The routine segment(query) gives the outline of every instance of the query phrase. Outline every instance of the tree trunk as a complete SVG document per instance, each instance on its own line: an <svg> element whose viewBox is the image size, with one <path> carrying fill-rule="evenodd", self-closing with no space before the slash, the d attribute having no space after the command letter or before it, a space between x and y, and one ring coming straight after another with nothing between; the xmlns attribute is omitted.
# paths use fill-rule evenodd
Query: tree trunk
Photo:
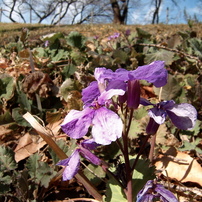
<svg viewBox="0 0 202 202"><path fill-rule="evenodd" d="M113 22L113 23L118 24L126 24L127 15L128 11L128 4L129 0L122 0L123 4L121 9L120 7L117 0L110 0L110 1L112 8L114 17Z"/></svg>
<svg viewBox="0 0 202 202"><path fill-rule="evenodd" d="M156 24L154 23L158 24L159 22L159 11L162 1L163 0L155 0L155 10L153 14L152 24Z"/></svg>

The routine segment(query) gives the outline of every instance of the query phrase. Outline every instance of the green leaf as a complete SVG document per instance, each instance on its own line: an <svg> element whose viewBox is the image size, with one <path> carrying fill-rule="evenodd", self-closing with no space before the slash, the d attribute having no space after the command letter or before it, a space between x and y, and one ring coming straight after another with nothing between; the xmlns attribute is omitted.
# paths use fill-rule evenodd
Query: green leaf
<svg viewBox="0 0 202 202"><path fill-rule="evenodd" d="M192 50L193 49L195 54L201 58L202 58L202 40L197 38L193 38L189 40L190 46L191 48L192 46Z"/></svg>
<svg viewBox="0 0 202 202"><path fill-rule="evenodd" d="M11 187L10 184L5 184L1 183L1 180L0 182L0 202L1 200L1 195L4 196L6 196L4 194L8 193L8 190L9 192ZM2 201L4 201L3 198Z"/></svg>
<svg viewBox="0 0 202 202"><path fill-rule="evenodd" d="M196 145L199 145L201 140L200 138L196 138L193 142L185 141L183 142L183 146L180 148L178 149L181 151L188 151L195 150L197 153L202 154L202 149Z"/></svg>
<svg viewBox="0 0 202 202"><path fill-rule="evenodd" d="M4 112L6 113L0 115L0 125L7 124L13 122L12 116L11 115L9 111Z"/></svg>
<svg viewBox="0 0 202 202"><path fill-rule="evenodd" d="M166 66L167 65L171 65L173 61L174 53L170 51L164 50L156 50L158 51L154 51L151 53L146 53L145 56L145 63L148 64L154 61L159 60L165 61ZM150 48L149 50L154 50Z"/></svg>
<svg viewBox="0 0 202 202"><path fill-rule="evenodd" d="M72 31L66 38L67 44L73 47L75 47L79 49L81 49L85 46L86 38L87 37L84 37L81 33L74 31Z"/></svg>
<svg viewBox="0 0 202 202"><path fill-rule="evenodd" d="M50 180L58 173L52 169L54 168L52 168L47 164L49 163L43 162L40 161L39 163L38 172L36 176L37 177L37 181L39 181L41 185L45 187L46 188L48 187Z"/></svg>
<svg viewBox="0 0 202 202"><path fill-rule="evenodd" d="M96 186L97 186L102 182L101 178L104 178L106 176L106 172L104 172L101 166L97 166L92 164L90 164L87 166L88 167L84 169L84 175Z"/></svg>
<svg viewBox="0 0 202 202"><path fill-rule="evenodd" d="M126 63L126 62L128 58L128 54L125 52L121 50L117 49L113 51L112 55L114 59L114 63L117 64L124 63L122 64Z"/></svg>
<svg viewBox="0 0 202 202"><path fill-rule="evenodd" d="M0 81L0 87L1 85L0 92L0 99L2 99L2 98L6 100L7 101L12 98L12 97L14 93L15 83L13 77L8 76L8 77L1 78Z"/></svg>
<svg viewBox="0 0 202 202"><path fill-rule="evenodd" d="M137 27L136 30L138 34L138 37L143 38L150 38L152 36L149 32L145 31L142 29Z"/></svg>
<svg viewBox="0 0 202 202"><path fill-rule="evenodd" d="M134 202L136 197L136 196L140 190L141 190L148 180L154 179L155 178L154 171L155 171L154 167L150 167L149 165L150 165L149 161L141 159L139 159L137 164L133 173L133 194ZM135 158L131 156L130 159L134 159ZM131 160L131 164L133 161L135 160Z"/></svg>
<svg viewBox="0 0 202 202"><path fill-rule="evenodd" d="M64 74L65 78L68 78L75 73L76 69L76 66L72 64L69 64L63 67L63 72L62 73Z"/></svg>
<svg viewBox="0 0 202 202"><path fill-rule="evenodd" d="M84 63L86 58L84 52L81 52L77 49L78 50L74 49L71 53L70 55L72 59L76 64L77 65L81 65L79 64Z"/></svg>
<svg viewBox="0 0 202 202"><path fill-rule="evenodd" d="M18 90L18 102L20 105L22 109L23 107L24 112L25 111L31 112L32 106L32 101L28 99L27 95L21 90Z"/></svg>
<svg viewBox="0 0 202 202"><path fill-rule="evenodd" d="M182 88L181 87L179 84L179 83L175 78L175 77L169 74L168 79L168 81L166 85L162 87L161 99L166 100L170 100L176 98L180 93ZM154 91L157 96L159 96L160 90L160 88L156 88L154 85Z"/></svg>
<svg viewBox="0 0 202 202"><path fill-rule="evenodd" d="M142 125L143 124L139 121L134 119L131 124L131 127L130 128L128 137L131 139L137 138L138 136L138 134L142 133L144 131Z"/></svg>
<svg viewBox="0 0 202 202"><path fill-rule="evenodd" d="M39 163L40 159L41 158L39 154L36 153L32 155L28 158L26 165L26 167L29 171L29 175L32 176L30 177L34 179L36 178L39 167Z"/></svg>
<svg viewBox="0 0 202 202"><path fill-rule="evenodd" d="M14 159L14 154L13 150L12 150L9 148L4 146L0 146L0 172L9 171L13 170L17 168L17 165Z"/></svg>
<svg viewBox="0 0 202 202"><path fill-rule="evenodd" d="M56 33L54 33L43 36L42 39L43 41L47 41L48 40L49 41L51 45L57 42L58 42L59 39L64 38L64 34L60 32Z"/></svg>
<svg viewBox="0 0 202 202"><path fill-rule="evenodd" d="M67 57L67 52L63 49L59 49L56 55L53 55L55 56L51 58L53 62L54 61L60 61L62 59Z"/></svg>
<svg viewBox="0 0 202 202"><path fill-rule="evenodd" d="M47 50L41 47L36 47L38 48L34 48L34 55L38 56L40 58L48 57Z"/></svg>
<svg viewBox="0 0 202 202"><path fill-rule="evenodd" d="M147 111L146 107L140 107L136 110L135 110L134 114L134 118L137 120L139 120L146 116L148 112Z"/></svg>
<svg viewBox="0 0 202 202"><path fill-rule="evenodd" d="M31 125L23 118L24 110L20 108L15 108L13 109L12 110L12 116L14 120L18 125L26 127L31 127Z"/></svg>
<svg viewBox="0 0 202 202"><path fill-rule="evenodd" d="M27 161L26 166L29 172L29 174L34 182L41 185L45 187L48 187L50 181L54 175L56 175L57 172L52 169L48 164L48 163L40 161L41 157L39 154L35 153L36 154L31 155Z"/></svg>
<svg viewBox="0 0 202 202"><path fill-rule="evenodd" d="M127 202L127 201L124 195L125 195L122 189L116 180L111 176L108 176L111 178L107 181L106 188L106 202Z"/></svg>

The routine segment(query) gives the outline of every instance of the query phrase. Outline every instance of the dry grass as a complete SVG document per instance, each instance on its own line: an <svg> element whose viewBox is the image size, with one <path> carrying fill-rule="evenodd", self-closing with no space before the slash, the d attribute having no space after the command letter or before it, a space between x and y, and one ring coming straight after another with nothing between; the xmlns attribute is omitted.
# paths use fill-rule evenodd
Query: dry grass
<svg viewBox="0 0 202 202"><path fill-rule="evenodd" d="M35 39L42 35L50 33L59 32L61 32L67 34L72 31L77 31L82 33L83 35L88 36L93 36L97 35L101 37L106 36L118 31L119 32L126 31L124 30L130 29L131 31L135 31L137 27L138 27L146 31L147 31L153 35L161 35L161 37L167 37L172 35L180 31L194 31L198 34L197 35L198 38L202 38L202 24L197 24L193 25L192 29L187 25L183 24L175 25L167 25L163 24L151 25L122 25L104 24L100 24L78 25L65 25L55 26L36 24L30 24L10 23L0 23L0 44L4 44L15 40L15 38L21 34L21 30L24 26L30 30L30 37L31 39Z"/></svg>

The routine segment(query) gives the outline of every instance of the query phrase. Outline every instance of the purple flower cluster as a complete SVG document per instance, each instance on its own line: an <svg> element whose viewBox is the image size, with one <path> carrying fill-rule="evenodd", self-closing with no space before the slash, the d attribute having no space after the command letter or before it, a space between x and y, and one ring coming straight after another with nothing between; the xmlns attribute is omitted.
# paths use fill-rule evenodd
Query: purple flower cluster
<svg viewBox="0 0 202 202"><path fill-rule="evenodd" d="M121 137L123 125L121 120L119 116L113 111L109 109L111 103L111 98L114 96L123 96L127 93L126 99L129 108L137 108L139 104L140 100L140 92L138 82L138 80L145 80L152 83L157 87L160 87L166 84L167 76L167 72L164 66L164 61L156 61L150 64L138 67L137 69L132 71L128 71L124 69L117 69L114 73L112 70L104 68L96 68L94 73L95 79L98 81L93 81L87 88L83 89L82 94L82 100L84 104L84 108L82 111L72 110L69 112L61 126L62 130L72 138L76 139L81 138L87 134L90 126L92 126L92 136L96 143L104 145L107 145Z"/></svg>
<svg viewBox="0 0 202 202"><path fill-rule="evenodd" d="M63 176L64 181L65 180L71 179L78 171L80 163L80 154L96 165L100 165L100 160L90 150L96 148L91 145L108 145L122 136L123 124L121 118L117 115L118 107L125 102L128 109L137 109L140 103L145 106L150 105L154 107L147 112L151 118L147 128L148 134L155 134L158 128L158 126L164 122L167 116L169 116L174 125L181 129L192 129L194 126L196 121L197 113L195 109L192 105L186 103L180 104L175 104L174 100L168 101L164 101L157 104L153 104L147 100L140 97L140 87L139 80L145 80L157 87L163 87L167 82L168 74L163 61L155 61L148 65L140 66L137 69L130 71L121 68L114 71L101 67L95 69L94 74L96 81L91 82L89 86L82 90L82 99L84 106L82 111L72 110L68 113L61 125L62 130L70 137L76 139L82 138L89 133L89 128L91 128L92 139L88 142L84 140L68 159L63 160L58 163L58 165L66 166ZM111 99L116 95L118 98L116 103ZM111 111L111 106L115 110ZM159 186L155 185L157 190ZM87 147L87 142L89 146Z"/></svg>

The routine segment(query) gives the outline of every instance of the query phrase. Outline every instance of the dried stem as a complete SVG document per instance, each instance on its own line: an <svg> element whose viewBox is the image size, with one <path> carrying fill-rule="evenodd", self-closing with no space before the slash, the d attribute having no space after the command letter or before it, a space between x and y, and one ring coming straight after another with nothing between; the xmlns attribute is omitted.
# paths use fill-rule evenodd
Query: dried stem
<svg viewBox="0 0 202 202"><path fill-rule="evenodd" d="M56 154L61 160L64 159L68 158L68 157L64 152L64 151L60 149L60 148L55 142L52 138L50 133L40 124L39 124L33 116L28 112L27 113L23 115L23 116L37 132L46 142L53 150ZM75 176L78 181L81 182L88 191L96 200L101 201L102 201L102 197L98 192L97 190L83 173L80 170Z"/></svg>

